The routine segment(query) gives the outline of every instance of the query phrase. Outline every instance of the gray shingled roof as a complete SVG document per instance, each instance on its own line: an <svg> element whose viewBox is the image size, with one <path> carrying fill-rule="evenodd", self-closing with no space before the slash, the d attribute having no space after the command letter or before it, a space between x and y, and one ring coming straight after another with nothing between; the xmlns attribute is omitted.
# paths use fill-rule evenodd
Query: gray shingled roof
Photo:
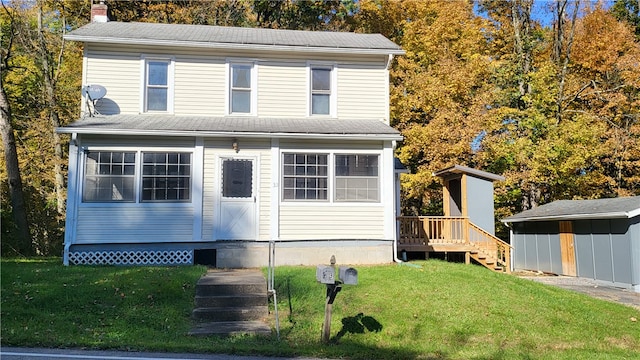
<svg viewBox="0 0 640 360"><path fill-rule="evenodd" d="M249 137L316 138L371 139L384 140L402 140L399 132L378 119L348 119L350 120L318 118L291 119L271 118L233 117L178 116L166 115L115 115L91 117L84 118L69 125L56 129L61 133L162 135L181 136L226 136L233 135Z"/></svg>
<svg viewBox="0 0 640 360"><path fill-rule="evenodd" d="M403 50L397 45L380 34L365 34L342 32L308 31L253 28L227 27L200 25L144 23L134 22L92 22L69 33L64 37L69 40L92 42L138 44L142 45L146 44L220 48L271 48L279 50L316 51L386 54L404 54Z"/></svg>
<svg viewBox="0 0 640 360"><path fill-rule="evenodd" d="M609 218L631 218L636 216L640 216L640 195L633 197L627 197L591 200L560 200L531 209L522 212L506 218L501 221L506 223L530 221L553 220L588 219Z"/></svg>

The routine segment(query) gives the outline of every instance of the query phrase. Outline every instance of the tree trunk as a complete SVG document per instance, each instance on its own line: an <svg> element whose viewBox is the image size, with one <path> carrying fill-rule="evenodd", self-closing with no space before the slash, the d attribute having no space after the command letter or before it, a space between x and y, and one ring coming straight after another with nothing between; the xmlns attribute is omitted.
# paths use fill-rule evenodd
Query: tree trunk
<svg viewBox="0 0 640 360"><path fill-rule="evenodd" d="M56 128L60 126L59 116L57 110L58 105L55 93L55 88L57 69L52 68L53 64L49 60L50 55L48 51L42 21L42 6L39 4L38 13L38 26L37 39L39 47L38 55L42 68L43 79L44 83L46 100L49 112L49 117L52 128L52 139L54 151L54 183L56 196L57 210L60 217L63 217L65 213L65 191L64 176L62 170L63 156L61 140L60 134L56 133ZM58 66L60 66L64 49L64 39L60 51Z"/></svg>
<svg viewBox="0 0 640 360"><path fill-rule="evenodd" d="M30 255L32 251L30 232L22 186L22 182L19 165L14 134L11 122L11 113L10 108L2 80L0 78L0 129L3 143L7 175L12 208L12 212L16 228L17 246L15 250L22 255Z"/></svg>
<svg viewBox="0 0 640 360"><path fill-rule="evenodd" d="M565 46L563 47L565 35L565 25L564 21L565 11L568 4L569 0L557 0L556 7L556 21L554 38L553 55L555 61L558 68L558 92L556 100L556 122L559 123L562 121L562 113L564 109L563 103L564 101L564 91L567 73L575 31L575 27L580 1L581 0L575 0L574 8L571 19L571 29ZM563 54L564 47L564 56Z"/></svg>
<svg viewBox="0 0 640 360"><path fill-rule="evenodd" d="M531 16L532 0L514 0L511 5L512 7L512 18L514 34L514 51L516 55L520 73L519 88L520 96L524 96L531 92L531 87L527 80L527 74L531 71L533 59L530 35L531 25Z"/></svg>

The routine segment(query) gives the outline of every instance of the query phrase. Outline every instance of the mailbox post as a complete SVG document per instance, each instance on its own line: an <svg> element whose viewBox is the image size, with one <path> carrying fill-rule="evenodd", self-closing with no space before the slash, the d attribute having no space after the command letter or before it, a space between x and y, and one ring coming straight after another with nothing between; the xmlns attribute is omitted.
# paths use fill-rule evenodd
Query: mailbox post
<svg viewBox="0 0 640 360"><path fill-rule="evenodd" d="M316 277L317 281L326 285L325 317L322 332L322 343L328 343L330 338L330 331L332 312L332 305L336 296L341 290L343 284L352 285L357 285L357 270L349 267L340 267L336 278L336 271L335 266L336 262L334 254L330 260L330 265L318 265L316 271Z"/></svg>

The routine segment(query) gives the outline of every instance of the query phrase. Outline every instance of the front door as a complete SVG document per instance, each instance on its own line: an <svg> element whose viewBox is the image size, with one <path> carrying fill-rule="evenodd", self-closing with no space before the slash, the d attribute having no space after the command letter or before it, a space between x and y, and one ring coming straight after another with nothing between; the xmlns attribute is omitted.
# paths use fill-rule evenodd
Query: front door
<svg viewBox="0 0 640 360"><path fill-rule="evenodd" d="M561 251L561 255L562 267L563 275L576 276L576 264L574 244L574 236L572 228L572 221L559 221L559 234Z"/></svg>
<svg viewBox="0 0 640 360"><path fill-rule="evenodd" d="M216 238L219 240L251 240L256 239L256 199L255 190L256 188L255 159L251 158L221 158L220 179L221 179L220 196L220 208L217 217L219 221L216 230Z"/></svg>

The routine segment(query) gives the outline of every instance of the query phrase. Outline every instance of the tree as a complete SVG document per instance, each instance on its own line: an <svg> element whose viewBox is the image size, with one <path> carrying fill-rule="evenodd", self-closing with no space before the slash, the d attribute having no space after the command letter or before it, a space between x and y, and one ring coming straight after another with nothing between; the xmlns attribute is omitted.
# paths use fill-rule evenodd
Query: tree
<svg viewBox="0 0 640 360"><path fill-rule="evenodd" d="M12 123L12 116L11 107L5 92L5 76L12 66L11 63L13 44L16 34L16 24L17 20L14 16L12 9L7 8L3 2L2 6L4 14L2 21L2 37L1 42L2 46L0 64L0 129L4 151L5 166L9 191L11 200L13 218L16 229L15 234L16 241L14 251L19 254L27 255L31 253L31 239L27 217L27 211L25 205L23 189L15 138Z"/></svg>
<svg viewBox="0 0 640 360"><path fill-rule="evenodd" d="M433 172L455 164L475 165L475 154L471 145L482 132L480 118L490 93L485 80L489 75L490 62L484 30L490 23L474 14L472 4L466 2L416 1L389 2L383 1L362 1L355 19L361 29L368 31L381 31L405 49L407 55L398 57L391 71L391 123L402 132L404 139L397 154L401 161L410 168L411 173L403 177L404 212L416 214L438 214L442 213L440 181L432 176Z"/></svg>
<svg viewBox="0 0 640 360"><path fill-rule="evenodd" d="M625 21L629 23L634 29L635 35L637 40L640 40L640 1L636 0L616 0L613 5L611 9L612 14L617 20L621 21Z"/></svg>
<svg viewBox="0 0 640 360"><path fill-rule="evenodd" d="M64 32L83 23L81 17L88 12L89 3L85 1L50 1L33 2L12 1L8 7L15 21L15 36L11 47L12 57L11 61L12 67L4 74L3 85L8 103L12 110L12 121L18 142L17 149L20 160L25 197L28 211L27 215L32 239L30 246L32 253L41 254L57 253L62 244L65 197L64 177L66 173L64 166L64 150L67 146L55 131L56 127L74 120L79 112L78 95L80 85L81 51L68 51L62 37ZM72 50L79 49L79 45L72 43Z"/></svg>

